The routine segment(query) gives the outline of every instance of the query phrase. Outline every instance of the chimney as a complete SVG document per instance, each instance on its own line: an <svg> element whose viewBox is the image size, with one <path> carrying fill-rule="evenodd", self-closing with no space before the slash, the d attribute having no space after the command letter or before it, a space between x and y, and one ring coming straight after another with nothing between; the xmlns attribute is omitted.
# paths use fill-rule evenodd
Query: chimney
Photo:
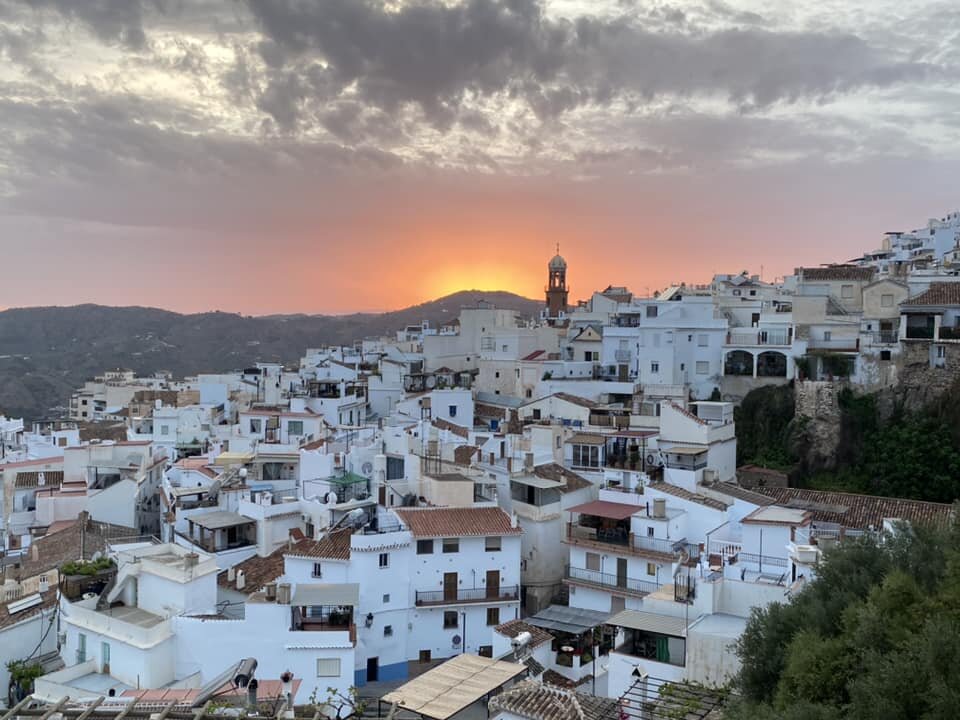
<svg viewBox="0 0 960 720"><path fill-rule="evenodd" d="M290 583L281 583L276 586L276 598L277 604L289 605L291 601L291 587Z"/></svg>
<svg viewBox="0 0 960 720"><path fill-rule="evenodd" d="M511 527L513 528L517 528L518 526L518 517L516 513L512 513L511 516Z"/></svg>
<svg viewBox="0 0 960 720"><path fill-rule="evenodd" d="M655 498L653 502L654 507L653 514L654 518L662 519L666 517L666 500L663 498Z"/></svg>
<svg viewBox="0 0 960 720"><path fill-rule="evenodd" d="M196 552L191 552L184 555L184 569L191 569L195 567L199 564L199 556Z"/></svg>
<svg viewBox="0 0 960 720"><path fill-rule="evenodd" d="M235 567L232 567L227 570L227 578L228 582L234 582L236 579L236 571Z"/></svg>
<svg viewBox="0 0 960 720"><path fill-rule="evenodd" d="M34 562L39 562L40 558L39 546L34 541L31 545L31 560Z"/></svg>
<svg viewBox="0 0 960 720"><path fill-rule="evenodd" d="M275 601L277 597L277 584L274 582L265 585L265 593L267 601Z"/></svg>
<svg viewBox="0 0 960 720"><path fill-rule="evenodd" d="M236 570L236 589L239 591L244 590L245 586L245 572L242 570Z"/></svg>

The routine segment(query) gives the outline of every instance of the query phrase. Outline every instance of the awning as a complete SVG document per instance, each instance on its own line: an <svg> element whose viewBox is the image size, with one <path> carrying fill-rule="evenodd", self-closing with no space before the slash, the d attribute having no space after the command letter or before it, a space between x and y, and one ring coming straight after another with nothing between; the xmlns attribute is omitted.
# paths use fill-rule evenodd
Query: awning
<svg viewBox="0 0 960 720"><path fill-rule="evenodd" d="M630 517L644 508L642 506L598 500L568 508L569 512L585 514L616 520L622 520Z"/></svg>
<svg viewBox="0 0 960 720"><path fill-rule="evenodd" d="M303 607L308 606L350 606L357 607L359 603L359 584L354 583L334 584L297 584L290 605Z"/></svg>
<svg viewBox="0 0 960 720"><path fill-rule="evenodd" d="M630 610L624 610L609 619L607 624L621 627L677 637L686 637L686 626L684 618Z"/></svg>
<svg viewBox="0 0 960 720"><path fill-rule="evenodd" d="M579 433L574 435L566 441L566 444L595 445L604 445L606 441L604 436L600 435L581 433Z"/></svg>
<svg viewBox="0 0 960 720"><path fill-rule="evenodd" d="M249 524L255 524L255 520L235 512L223 511L216 511L204 514L189 516L187 520L198 526L209 530L213 530Z"/></svg>
<svg viewBox="0 0 960 720"><path fill-rule="evenodd" d="M600 625L608 624L610 613L578 608L556 605L551 605L534 616L525 619L524 622L548 630L555 630L576 635L582 634Z"/></svg>
<svg viewBox="0 0 960 720"><path fill-rule="evenodd" d="M708 447L686 446L675 446L668 448L660 448L662 452L670 454L685 455L699 455L708 451Z"/></svg>
<svg viewBox="0 0 960 720"><path fill-rule="evenodd" d="M237 464L246 464L252 462L254 458L253 453L228 452L224 452L216 457L214 464L218 466L225 466Z"/></svg>
<svg viewBox="0 0 960 720"><path fill-rule="evenodd" d="M544 489L565 489L566 485L560 481L532 476L532 475L511 478L511 482L527 486Z"/></svg>
<svg viewBox="0 0 960 720"><path fill-rule="evenodd" d="M400 708L437 720L446 720L499 688L516 677L527 672L527 667L521 664L500 661L468 654L461 654L424 673L382 697L384 703L397 703Z"/></svg>

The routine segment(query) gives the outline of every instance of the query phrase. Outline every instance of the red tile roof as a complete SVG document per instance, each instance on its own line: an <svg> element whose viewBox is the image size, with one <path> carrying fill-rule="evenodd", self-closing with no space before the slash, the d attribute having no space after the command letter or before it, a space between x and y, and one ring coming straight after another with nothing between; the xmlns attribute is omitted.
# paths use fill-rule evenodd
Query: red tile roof
<svg viewBox="0 0 960 720"><path fill-rule="evenodd" d="M245 581L244 587L240 592L252 594L261 590L263 586L275 580L284 573L284 554L289 550L285 545L269 555L264 557L256 556L251 557L236 565L234 571L244 571ZM236 589L236 583L228 580L228 572L224 571L218 574L218 584L222 587Z"/></svg>
<svg viewBox="0 0 960 720"><path fill-rule="evenodd" d="M700 418L696 415L677 404L671 401L669 404L678 412L684 416L698 423L705 426L709 424L704 420Z"/></svg>
<svg viewBox="0 0 960 720"><path fill-rule="evenodd" d="M448 431L460 437L465 439L469 438L469 430L465 427L441 418L437 418L432 421L432 424L439 429Z"/></svg>
<svg viewBox="0 0 960 720"><path fill-rule="evenodd" d="M797 488L757 487L756 492L773 497L777 503L786 507L810 511L813 521L836 523L848 528L865 529L871 525L880 530L884 518L896 518L919 524L945 525L953 519L953 505L905 499L826 491L810 490Z"/></svg>
<svg viewBox="0 0 960 720"><path fill-rule="evenodd" d="M599 404L589 399L563 392L557 392L552 395L557 398L585 408L591 409L600 407Z"/></svg>
<svg viewBox="0 0 960 720"><path fill-rule="evenodd" d="M450 537L519 535L523 531L518 527L513 527L510 516L498 507L443 507L441 508L398 508L394 511L415 537Z"/></svg>
<svg viewBox="0 0 960 720"><path fill-rule="evenodd" d="M349 560L351 556L351 550L350 539L353 531L347 527L328 533L319 540L305 539L298 542L284 554L293 557L301 557L338 560Z"/></svg>
<svg viewBox="0 0 960 720"><path fill-rule="evenodd" d="M21 471L17 473L14 485L15 489L46 488L54 488L59 487L62 483L64 475L63 470L57 471ZM40 477L41 473L44 477L44 482L40 485Z"/></svg>
<svg viewBox="0 0 960 720"><path fill-rule="evenodd" d="M524 632L528 632L531 636L531 640L528 647L533 649L553 640L553 635L547 631L536 626L528 624L522 620L516 619L497 626L493 629L498 633L512 639Z"/></svg>
<svg viewBox="0 0 960 720"><path fill-rule="evenodd" d="M864 267L852 265L833 265L825 267L809 268L799 268L798 270L803 280L815 281L864 280L871 280L876 270L872 267Z"/></svg>
<svg viewBox="0 0 960 720"><path fill-rule="evenodd" d="M906 300L902 304L906 306L930 306L953 305L960 305L960 283L956 282L933 282L928 290Z"/></svg>
<svg viewBox="0 0 960 720"><path fill-rule="evenodd" d="M624 504L600 500L594 501L568 508L568 511L616 520L622 520L630 517L644 508L631 504Z"/></svg>
<svg viewBox="0 0 960 720"><path fill-rule="evenodd" d="M730 503L724 503L716 499L693 493L681 487L664 482L655 482L649 484L649 488L655 490L686 500L693 502L718 510L726 510Z"/></svg>

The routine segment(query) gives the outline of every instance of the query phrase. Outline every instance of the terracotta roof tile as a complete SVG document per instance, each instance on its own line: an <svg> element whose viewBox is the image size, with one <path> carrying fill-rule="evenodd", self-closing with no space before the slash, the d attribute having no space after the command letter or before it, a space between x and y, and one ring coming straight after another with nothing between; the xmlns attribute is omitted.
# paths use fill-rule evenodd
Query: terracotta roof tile
<svg viewBox="0 0 960 720"><path fill-rule="evenodd" d="M439 429L448 431L460 437L465 439L469 438L469 430L465 427L441 418L437 418L432 421L432 424Z"/></svg>
<svg viewBox="0 0 960 720"><path fill-rule="evenodd" d="M44 487L58 487L62 484L64 473L61 469L60 471L22 471L17 473L14 485L15 489L26 489ZM44 477L44 481L42 485L40 483L40 477L41 473Z"/></svg>
<svg viewBox="0 0 960 720"><path fill-rule="evenodd" d="M832 266L813 268L798 268L803 280L816 281L827 281L850 280L859 281L872 279L876 268L851 265L830 265Z"/></svg>
<svg viewBox="0 0 960 720"><path fill-rule="evenodd" d="M350 539L353 531L347 527L326 534L319 540L314 540L307 538L296 543L284 554L294 557L302 557L338 560L349 560L351 556L351 550Z"/></svg>
<svg viewBox="0 0 960 720"><path fill-rule="evenodd" d="M700 504L713 509L725 511L729 505L716 499L693 493L685 489L675 485L661 481L648 484L649 489L655 490L686 500Z"/></svg>
<svg viewBox="0 0 960 720"><path fill-rule="evenodd" d="M879 530L885 517L906 520L912 523L942 525L950 522L953 517L953 505L946 504L858 494L790 488L765 487L756 489L756 492L773 497L778 505L810 511L814 522L836 523L845 527L855 529L867 529L871 524Z"/></svg>
<svg viewBox="0 0 960 720"><path fill-rule="evenodd" d="M13 614L11 615L8 610L8 603L0 603L0 630L28 619L46 610L54 608L57 604L57 596L58 592L56 588L51 588L46 593L41 594L41 603L32 607Z"/></svg>
<svg viewBox="0 0 960 720"><path fill-rule="evenodd" d="M902 304L906 306L927 306L950 305L960 305L960 283L956 282L933 282L928 290L906 300Z"/></svg>
<svg viewBox="0 0 960 720"><path fill-rule="evenodd" d="M557 463L550 463L535 467L533 473L536 476L543 479L555 480L564 484L561 492L573 492L592 485L592 483L576 473Z"/></svg>
<svg viewBox="0 0 960 720"><path fill-rule="evenodd" d="M512 526L510 516L498 507L445 507L443 508L398 508L394 511L415 537L449 537L518 535L522 533L521 528Z"/></svg>
<svg viewBox="0 0 960 720"><path fill-rule="evenodd" d="M563 392L557 392L552 395L557 398L585 408L592 409L600 407L600 404L586 398Z"/></svg>
<svg viewBox="0 0 960 720"><path fill-rule="evenodd" d="M695 414L675 403L671 401L669 404L678 412L682 415L704 426L709 425L706 421L700 418Z"/></svg>
<svg viewBox="0 0 960 720"><path fill-rule="evenodd" d="M289 549L284 546L265 557L255 556L251 557L236 565L233 570L243 570L245 578L245 585L242 593L251 594L260 591L265 584L272 582L282 575L284 571L284 555ZM218 574L218 586L235 589L237 584L229 581L227 570Z"/></svg>
<svg viewBox="0 0 960 720"><path fill-rule="evenodd" d="M492 698L489 704L495 715L501 712L531 720L619 720L622 716L618 700L591 696L564 689L553 684L545 684L530 680L524 680Z"/></svg>
<svg viewBox="0 0 960 720"><path fill-rule="evenodd" d="M470 445L462 445L454 448L454 462L459 465L472 465L473 456L479 452L480 448Z"/></svg>
<svg viewBox="0 0 960 720"><path fill-rule="evenodd" d="M553 640L553 635L544 629L529 624L519 619L515 619L497 626L493 629L499 634L513 639L523 632L528 632L531 636L531 641L529 645L531 649L538 647Z"/></svg>

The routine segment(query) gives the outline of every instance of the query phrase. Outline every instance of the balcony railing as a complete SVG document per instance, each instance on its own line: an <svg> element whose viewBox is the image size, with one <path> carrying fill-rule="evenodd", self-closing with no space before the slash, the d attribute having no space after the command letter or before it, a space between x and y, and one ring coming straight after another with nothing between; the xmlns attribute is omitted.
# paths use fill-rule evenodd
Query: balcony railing
<svg viewBox="0 0 960 720"><path fill-rule="evenodd" d="M778 568L785 568L789 565L787 559L778 557L763 555L752 553L740 552L737 557L738 562L745 563L756 564L761 568L765 567Z"/></svg>
<svg viewBox="0 0 960 720"><path fill-rule="evenodd" d="M763 346L767 345L780 346L788 346L791 344L789 332L755 331L753 332L731 332L727 334L725 345L742 346Z"/></svg>
<svg viewBox="0 0 960 720"><path fill-rule="evenodd" d="M641 595L647 595L656 591L660 586L659 582L641 580L625 576L580 568L572 567L568 565L565 569L564 577L568 580L588 584L600 588L621 591Z"/></svg>
<svg viewBox="0 0 960 720"><path fill-rule="evenodd" d="M906 330L906 338L911 339L933 339L935 335L933 326L913 326L908 324Z"/></svg>
<svg viewBox="0 0 960 720"><path fill-rule="evenodd" d="M867 333L867 339L871 344L880 345L896 345L899 341L899 335L898 331L881 331L875 332Z"/></svg>
<svg viewBox="0 0 960 720"><path fill-rule="evenodd" d="M614 353L615 361L619 363L623 363L631 361L631 352L628 350L616 350Z"/></svg>
<svg viewBox="0 0 960 720"><path fill-rule="evenodd" d="M691 557L699 557L699 546L686 543L682 540L678 541L664 539L641 537L615 529L591 528L568 522L567 537L567 543L590 546L603 546L626 553L644 555L668 556L672 559L681 551L686 550ZM638 505L638 512L644 509Z"/></svg>
<svg viewBox="0 0 960 720"><path fill-rule="evenodd" d="M513 585L511 586L487 587L463 589L459 588L455 589L431 591L415 591L415 606L455 605L460 604L519 601L519 586Z"/></svg>

